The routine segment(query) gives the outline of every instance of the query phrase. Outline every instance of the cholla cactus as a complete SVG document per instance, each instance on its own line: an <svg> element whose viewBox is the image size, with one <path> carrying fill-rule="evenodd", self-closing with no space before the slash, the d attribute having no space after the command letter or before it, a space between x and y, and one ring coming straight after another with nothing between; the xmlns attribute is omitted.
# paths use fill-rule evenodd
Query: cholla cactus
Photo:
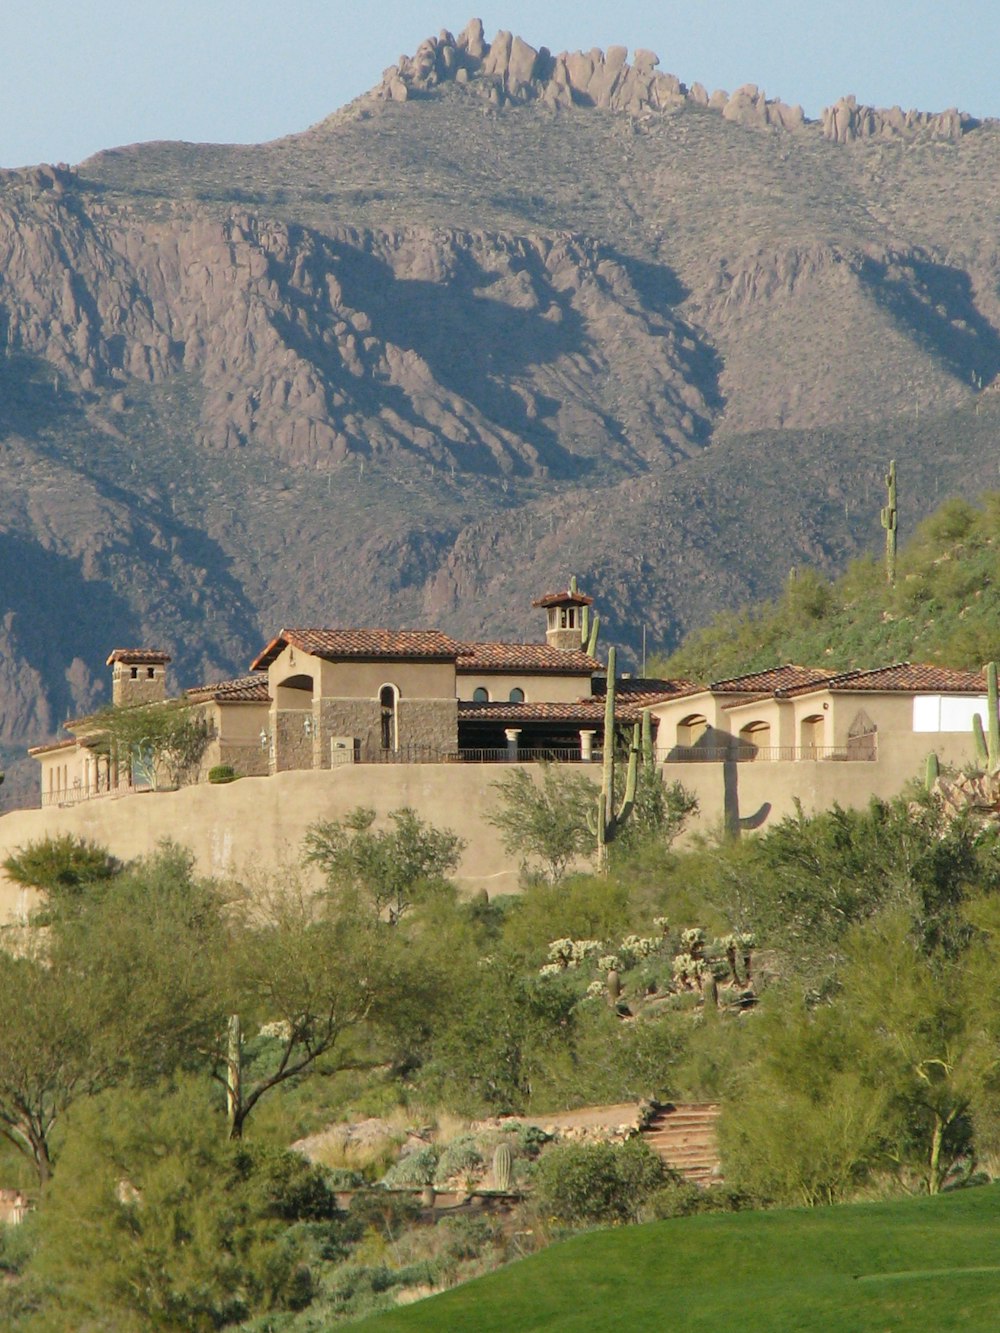
<svg viewBox="0 0 1000 1333"><path fill-rule="evenodd" d="M620 970L620 960L616 955L610 954L599 957L597 961L597 967L599 971L606 972L614 970Z"/></svg>
<svg viewBox="0 0 1000 1333"><path fill-rule="evenodd" d="M653 918L652 924L665 936L669 930L669 918L666 916L658 916Z"/></svg>
<svg viewBox="0 0 1000 1333"><path fill-rule="evenodd" d="M690 953L684 952L675 956L672 962L672 967L675 983L679 985L681 989L690 989L692 980L696 973L696 961Z"/></svg>
<svg viewBox="0 0 1000 1333"><path fill-rule="evenodd" d="M691 928L683 931L681 935L681 942L682 948L696 958L703 956L706 937L706 932L700 928Z"/></svg>
<svg viewBox="0 0 1000 1333"><path fill-rule="evenodd" d="M587 986L586 996L590 998L604 997L606 985L605 981L599 980L594 980Z"/></svg>

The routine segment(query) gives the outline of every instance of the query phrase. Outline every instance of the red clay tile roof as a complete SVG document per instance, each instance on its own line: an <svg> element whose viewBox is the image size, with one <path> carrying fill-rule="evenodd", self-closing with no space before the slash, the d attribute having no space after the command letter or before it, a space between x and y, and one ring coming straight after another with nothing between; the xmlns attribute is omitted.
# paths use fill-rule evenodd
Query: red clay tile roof
<svg viewBox="0 0 1000 1333"><path fill-rule="evenodd" d="M127 665L167 664L172 660L170 654L158 649L129 649L115 648L108 657L105 665L109 666L116 662L121 662Z"/></svg>
<svg viewBox="0 0 1000 1333"><path fill-rule="evenodd" d="M460 645L460 653L457 663L458 672L464 674L480 672L523 672L589 676L601 669L601 664L594 658L580 651L565 651L554 648L548 644L535 643L523 644L492 642L474 642Z"/></svg>
<svg viewBox="0 0 1000 1333"><path fill-rule="evenodd" d="M63 749L77 746L82 743L75 738L70 738L29 748L27 752L29 756L38 756Z"/></svg>
<svg viewBox="0 0 1000 1333"><path fill-rule="evenodd" d="M790 697L823 689L839 692L879 692L983 694L987 691L984 671L970 672L928 664L915 664L900 662L886 667L868 670L857 669L832 676L826 680L775 691L779 697Z"/></svg>
<svg viewBox="0 0 1000 1333"><path fill-rule="evenodd" d="M800 687L815 686L837 675L832 670L815 667L805 667L793 664L784 664L772 668L718 681L712 682L709 687L713 693L769 693L794 689Z"/></svg>
<svg viewBox="0 0 1000 1333"><path fill-rule="evenodd" d="M518 723L536 721L569 722L596 727L604 723L605 699L596 697L573 702L557 702L519 703L498 702L478 703L459 700L458 709L459 721L485 721ZM633 723L641 720L642 708L631 700L616 707L616 719L618 723Z"/></svg>
<svg viewBox="0 0 1000 1333"><path fill-rule="evenodd" d="M203 703L209 701L221 703L252 702L270 702L267 679L257 674L190 688L186 692L186 697L193 703Z"/></svg>
<svg viewBox="0 0 1000 1333"><path fill-rule="evenodd" d="M593 604L593 598L581 593L568 590L561 592L549 593L531 603L533 607L546 608L562 605L589 606Z"/></svg>
<svg viewBox="0 0 1000 1333"><path fill-rule="evenodd" d="M460 653L461 645L438 630L333 629L311 628L283 628L251 664L251 671L265 670L288 644L308 654L328 660L347 658L366 660L383 658L395 660L454 661Z"/></svg>

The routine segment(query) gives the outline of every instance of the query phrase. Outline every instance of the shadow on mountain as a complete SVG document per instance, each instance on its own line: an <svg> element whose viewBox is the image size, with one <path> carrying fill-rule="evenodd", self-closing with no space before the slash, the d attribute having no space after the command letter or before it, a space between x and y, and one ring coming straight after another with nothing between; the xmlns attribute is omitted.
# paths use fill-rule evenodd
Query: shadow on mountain
<svg viewBox="0 0 1000 1333"><path fill-rule="evenodd" d="M957 377L970 384L988 384L1000 371L1000 334L976 307L970 276L960 269L928 260L916 255L908 255L897 266L866 258L859 274L877 302L889 311L915 341L942 359Z"/></svg>
<svg viewBox="0 0 1000 1333"><path fill-rule="evenodd" d="M556 403L536 400L534 408L505 382L529 376L531 368L571 354L586 354L589 349L581 319L562 294L551 291L544 271L528 272L534 288L545 286L545 296L560 309L559 321L544 318L538 308L519 308L483 295L481 290L500 280L468 259L449 275L448 283L396 277L388 263L351 247L337 247L337 272L347 303L369 315L375 337L420 355L440 385L472 405L489 422L528 441L539 454L540 461L554 473L579 475L584 461L561 446L554 430L543 421L539 409L554 409Z"/></svg>
<svg viewBox="0 0 1000 1333"><path fill-rule="evenodd" d="M671 331L678 335L676 353L687 381L696 386L701 393L709 410L721 413L726 403L720 385L723 361L716 349L678 316L676 308L691 294L669 266L646 261L634 256L612 251L616 261L626 272L647 313L668 320ZM711 433L711 422L699 417L699 439L705 440ZM651 326L651 332L655 334L667 331Z"/></svg>
<svg viewBox="0 0 1000 1333"><path fill-rule="evenodd" d="M70 395L64 392L67 377L42 359L16 352L10 355L0 356L0 437L11 434L27 439L35 438L47 428L66 426L67 418L79 413ZM2 322L0 323L0 339L5 339ZM4 314L0 311L1 322Z"/></svg>
<svg viewBox="0 0 1000 1333"><path fill-rule="evenodd" d="M75 658L81 658L97 680L101 677L107 655L113 647L139 640L140 621L134 610L107 579L85 579L76 560L44 548L35 541L13 533L0 533L0 618L10 618L9 634L21 661L34 667L45 680L53 718L62 719L78 711L64 672Z"/></svg>

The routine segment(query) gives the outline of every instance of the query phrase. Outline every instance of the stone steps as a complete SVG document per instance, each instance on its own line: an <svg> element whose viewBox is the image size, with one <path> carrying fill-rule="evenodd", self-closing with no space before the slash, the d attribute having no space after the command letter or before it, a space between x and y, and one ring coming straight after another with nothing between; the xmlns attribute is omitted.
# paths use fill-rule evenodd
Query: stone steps
<svg viewBox="0 0 1000 1333"><path fill-rule="evenodd" d="M715 1128L720 1108L715 1102L667 1106L657 1112L642 1132L642 1137L667 1165L691 1182L703 1185L719 1180L719 1158Z"/></svg>

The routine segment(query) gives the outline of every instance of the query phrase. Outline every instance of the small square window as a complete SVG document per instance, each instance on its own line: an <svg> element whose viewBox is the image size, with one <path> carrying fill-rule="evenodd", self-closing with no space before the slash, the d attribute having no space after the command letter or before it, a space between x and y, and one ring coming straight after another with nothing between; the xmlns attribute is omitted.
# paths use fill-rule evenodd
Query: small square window
<svg viewBox="0 0 1000 1333"><path fill-rule="evenodd" d="M134 666L130 670L130 679L134 680L138 679L138 667Z"/></svg>
<svg viewBox="0 0 1000 1333"><path fill-rule="evenodd" d="M147 679L154 679L155 675L155 668L150 665L147 669Z"/></svg>

